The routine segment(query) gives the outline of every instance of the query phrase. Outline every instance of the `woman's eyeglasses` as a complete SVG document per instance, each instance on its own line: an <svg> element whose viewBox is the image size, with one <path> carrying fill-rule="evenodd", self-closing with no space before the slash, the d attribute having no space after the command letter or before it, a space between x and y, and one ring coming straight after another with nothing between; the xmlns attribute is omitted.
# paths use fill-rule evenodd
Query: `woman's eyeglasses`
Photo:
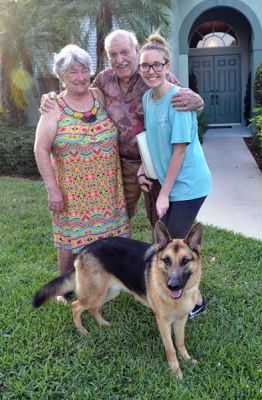
<svg viewBox="0 0 262 400"><path fill-rule="evenodd" d="M139 70L142 72L149 72L151 68L156 72L162 72L165 65L169 63L168 62L167 60L165 63L156 62L152 64L143 63L138 65Z"/></svg>

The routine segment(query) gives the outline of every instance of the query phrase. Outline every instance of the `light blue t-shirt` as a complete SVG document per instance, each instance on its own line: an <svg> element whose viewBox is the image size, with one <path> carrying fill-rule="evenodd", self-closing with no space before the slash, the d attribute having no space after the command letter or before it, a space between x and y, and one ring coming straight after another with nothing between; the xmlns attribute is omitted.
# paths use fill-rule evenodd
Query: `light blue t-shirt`
<svg viewBox="0 0 262 400"><path fill-rule="evenodd" d="M163 184L173 152L173 148L172 144L183 143L187 143L186 154L183 163L172 188L169 195L170 201L190 200L208 195L211 190L211 176L198 136L198 126L196 112L190 111L186 112L177 110L171 106L171 97L180 89L174 85L161 99L157 100L152 99L152 89L148 90L143 97L143 104L145 119L145 126L147 130L148 145L159 181Z"/></svg>

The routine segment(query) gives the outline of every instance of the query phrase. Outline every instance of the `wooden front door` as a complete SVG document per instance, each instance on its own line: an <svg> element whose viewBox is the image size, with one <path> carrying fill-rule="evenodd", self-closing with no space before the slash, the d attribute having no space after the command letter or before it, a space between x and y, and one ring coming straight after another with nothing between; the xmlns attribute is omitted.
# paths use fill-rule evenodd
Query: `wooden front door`
<svg viewBox="0 0 262 400"><path fill-rule="evenodd" d="M199 93L205 101L205 115L209 124L216 124L237 123L241 123L241 93L240 70L240 56L236 54L237 55L222 55L200 56L191 56L189 60L189 68L190 74L194 74L196 78L197 86Z"/></svg>

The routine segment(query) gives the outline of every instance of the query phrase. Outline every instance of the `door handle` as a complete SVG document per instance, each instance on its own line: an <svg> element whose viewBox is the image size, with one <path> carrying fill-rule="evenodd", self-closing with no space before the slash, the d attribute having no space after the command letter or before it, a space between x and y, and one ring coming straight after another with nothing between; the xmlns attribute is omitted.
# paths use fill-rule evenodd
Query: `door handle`
<svg viewBox="0 0 262 400"><path fill-rule="evenodd" d="M211 105L219 105L219 97L218 92L215 88L215 90L211 90Z"/></svg>

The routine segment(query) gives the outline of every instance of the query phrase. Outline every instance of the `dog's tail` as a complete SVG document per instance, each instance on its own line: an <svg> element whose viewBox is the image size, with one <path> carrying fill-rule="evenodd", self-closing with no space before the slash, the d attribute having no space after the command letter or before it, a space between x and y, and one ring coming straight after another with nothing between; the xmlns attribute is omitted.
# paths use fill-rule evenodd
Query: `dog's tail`
<svg viewBox="0 0 262 400"><path fill-rule="evenodd" d="M32 300L32 304L35 308L39 307L44 303L58 295L64 295L67 293L75 290L75 268L73 267L70 271L56 278L49 282L45 285L33 296Z"/></svg>

